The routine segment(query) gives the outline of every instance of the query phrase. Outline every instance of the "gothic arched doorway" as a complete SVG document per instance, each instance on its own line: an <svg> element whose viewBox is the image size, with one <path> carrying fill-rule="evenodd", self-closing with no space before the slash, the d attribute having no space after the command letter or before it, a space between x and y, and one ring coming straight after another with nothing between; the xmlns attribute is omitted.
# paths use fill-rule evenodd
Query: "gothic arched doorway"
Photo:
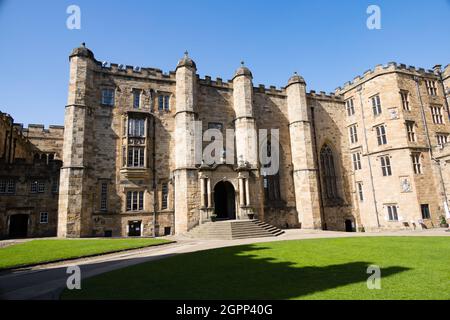
<svg viewBox="0 0 450 320"><path fill-rule="evenodd" d="M28 229L28 220L29 218L27 214L15 214L10 216L9 227L9 238L25 238L27 237Z"/></svg>
<svg viewBox="0 0 450 320"><path fill-rule="evenodd" d="M225 181L221 181L215 185L214 190L214 195L215 213L218 219L236 219L235 198L235 191L233 185L229 182Z"/></svg>

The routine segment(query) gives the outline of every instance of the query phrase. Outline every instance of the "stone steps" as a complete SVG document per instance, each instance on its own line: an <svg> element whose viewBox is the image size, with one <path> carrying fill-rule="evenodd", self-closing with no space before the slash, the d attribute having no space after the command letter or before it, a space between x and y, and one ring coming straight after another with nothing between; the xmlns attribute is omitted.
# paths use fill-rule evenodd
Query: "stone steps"
<svg viewBox="0 0 450 320"><path fill-rule="evenodd" d="M228 221L207 222L197 227L186 233L186 236L199 239L221 239L226 240L251 238L272 237L279 236L285 232L273 226L258 220L230 220Z"/></svg>

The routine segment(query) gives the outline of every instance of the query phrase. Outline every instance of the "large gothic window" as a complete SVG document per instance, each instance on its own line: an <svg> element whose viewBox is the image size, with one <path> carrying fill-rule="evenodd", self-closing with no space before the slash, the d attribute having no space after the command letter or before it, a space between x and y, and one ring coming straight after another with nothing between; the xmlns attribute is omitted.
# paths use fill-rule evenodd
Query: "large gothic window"
<svg viewBox="0 0 450 320"><path fill-rule="evenodd" d="M322 149L320 153L320 158L323 174L322 172L324 186L325 188L324 192L327 199L331 200L335 200L339 199L337 189L337 179L333 154L332 149L326 144Z"/></svg>
<svg viewBox="0 0 450 320"><path fill-rule="evenodd" d="M274 175L270 175L264 176L264 181L265 201L266 203L277 202L281 200L280 183L280 179L279 172L278 172ZM272 148L271 147L271 140L272 139L268 138L267 143L267 157L271 157ZM262 166L265 167L270 167L270 162L269 164Z"/></svg>

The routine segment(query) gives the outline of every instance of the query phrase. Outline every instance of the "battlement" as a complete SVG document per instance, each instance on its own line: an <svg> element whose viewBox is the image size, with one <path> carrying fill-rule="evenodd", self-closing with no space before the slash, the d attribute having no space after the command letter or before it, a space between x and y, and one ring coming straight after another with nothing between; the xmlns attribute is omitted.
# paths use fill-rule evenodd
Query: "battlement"
<svg viewBox="0 0 450 320"><path fill-rule="evenodd" d="M15 125L20 127L22 132L29 136L34 135L32 136L42 135L49 136L47 135L54 136L59 136L63 139L64 131L64 126L56 125L51 125L46 129L44 125L40 124L29 124L28 127L24 127L23 124L15 124Z"/></svg>
<svg viewBox="0 0 450 320"><path fill-rule="evenodd" d="M167 73L163 72L161 69L148 67L149 68L143 68L135 66L104 62L96 61L98 71L106 72L115 75L131 76L135 77L144 78L155 78L163 80L175 80L175 72L171 71Z"/></svg>
<svg viewBox="0 0 450 320"><path fill-rule="evenodd" d="M375 68L366 70L362 76L357 76L351 81L344 83L343 87L339 87L335 89L335 94L339 95L344 93L349 90L355 87L380 75L389 73L394 72L405 72L415 76L430 77L436 78L437 77L433 70L421 68L417 68L414 66L408 66L405 64L399 64L395 62L390 62L384 66L380 64L375 66Z"/></svg>
<svg viewBox="0 0 450 320"><path fill-rule="evenodd" d="M217 76L216 80L212 80L210 76L206 75L204 78L200 78L200 77L197 73L197 79L199 84L202 85L212 86L214 87L228 89L232 89L232 82L233 81L229 80L225 82L222 78L218 77Z"/></svg>
<svg viewBox="0 0 450 320"><path fill-rule="evenodd" d="M327 93L323 91L321 91L318 93L317 94L315 90L309 90L311 91L307 92L307 98L322 100L334 101L338 101L342 102L343 100L342 96L338 95L337 95L334 93Z"/></svg>

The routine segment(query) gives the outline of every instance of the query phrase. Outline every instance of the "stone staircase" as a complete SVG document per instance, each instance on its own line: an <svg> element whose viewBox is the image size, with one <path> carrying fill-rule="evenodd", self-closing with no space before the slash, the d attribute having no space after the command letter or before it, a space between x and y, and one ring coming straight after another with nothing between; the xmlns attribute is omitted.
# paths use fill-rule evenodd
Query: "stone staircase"
<svg viewBox="0 0 450 320"><path fill-rule="evenodd" d="M186 236L199 239L217 239L226 240L252 238L275 237L284 233L285 232L273 226L258 220L224 220L226 221L206 222L196 227L187 233Z"/></svg>

